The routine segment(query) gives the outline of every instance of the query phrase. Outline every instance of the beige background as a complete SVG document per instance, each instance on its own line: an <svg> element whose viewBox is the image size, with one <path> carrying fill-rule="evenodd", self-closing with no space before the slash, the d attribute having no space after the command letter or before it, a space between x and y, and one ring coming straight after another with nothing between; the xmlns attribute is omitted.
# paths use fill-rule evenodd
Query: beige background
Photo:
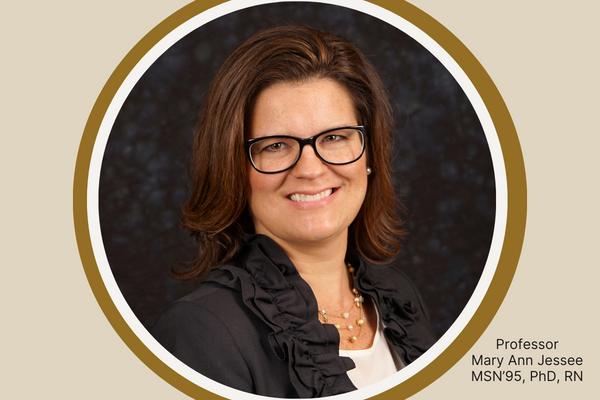
<svg viewBox="0 0 600 400"><path fill-rule="evenodd" d="M1 262L3 273L0 288L3 322L0 332L2 341L0 397L15 399L50 398L85 399L182 399L187 398L148 369L123 343L105 318L88 285L77 251L72 218L72 186L76 155L84 126L98 94L120 60L150 29L189 1L111 0L97 2L33 0L0 5L2 48L0 173L2 177ZM459 398L464 399L496 399L537 397L547 399L593 399L598 395L599 360L598 329L598 259L596 253L600 220L598 209L599 132L597 115L599 106L598 3L591 1L547 1L413 0L414 4L446 26L474 53L496 83L512 115L522 145L528 181L529 212L523 253L510 291L492 324L463 360L441 378L411 399ZM584 383L554 384L471 383L470 354L505 355L495 351L494 344L496 338L560 340L559 351L547 355L583 356Z"/></svg>

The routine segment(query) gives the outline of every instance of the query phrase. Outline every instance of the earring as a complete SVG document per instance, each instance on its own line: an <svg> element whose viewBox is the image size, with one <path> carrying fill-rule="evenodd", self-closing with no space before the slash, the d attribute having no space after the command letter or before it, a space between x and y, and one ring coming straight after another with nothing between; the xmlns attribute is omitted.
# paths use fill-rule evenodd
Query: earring
<svg viewBox="0 0 600 400"><path fill-rule="evenodd" d="M372 171L371 168L367 167L366 171L368 176L369 175L370 175Z"/></svg>

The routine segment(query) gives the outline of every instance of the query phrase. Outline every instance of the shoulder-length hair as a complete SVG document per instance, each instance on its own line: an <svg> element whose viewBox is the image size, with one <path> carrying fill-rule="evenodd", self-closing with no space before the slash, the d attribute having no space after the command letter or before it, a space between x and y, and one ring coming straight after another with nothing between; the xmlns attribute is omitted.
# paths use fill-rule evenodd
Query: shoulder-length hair
<svg viewBox="0 0 600 400"><path fill-rule="evenodd" d="M199 255L194 262L171 272L183 281L198 281L208 272L219 265L231 261L242 242L244 233L251 233L253 229L247 208L247 172L248 162L244 147L245 130L256 98L265 89L280 82L301 82L313 79L331 79L345 87L352 98L360 124L365 126L367 138L367 161L372 170L364 203L349 229L349 244L356 248L363 257L375 262L384 262L397 254L401 247L400 240L404 234L398 214L396 198L391 179L390 155L393 118L387 94L375 69L362 53L345 39L322 31L298 26L280 26L259 31L234 50L221 67L206 95L196 129L189 170L193 186L191 195L182 208L182 224L200 243Z"/></svg>

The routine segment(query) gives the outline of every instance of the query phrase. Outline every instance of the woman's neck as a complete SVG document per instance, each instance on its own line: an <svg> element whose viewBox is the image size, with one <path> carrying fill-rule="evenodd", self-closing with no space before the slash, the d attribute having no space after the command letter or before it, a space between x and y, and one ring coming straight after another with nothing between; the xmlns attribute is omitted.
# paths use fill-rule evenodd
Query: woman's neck
<svg viewBox="0 0 600 400"><path fill-rule="evenodd" d="M321 307L343 307L347 302L353 286L345 261L347 246L347 233L333 239L316 243L278 243L286 253L303 279L308 283Z"/></svg>

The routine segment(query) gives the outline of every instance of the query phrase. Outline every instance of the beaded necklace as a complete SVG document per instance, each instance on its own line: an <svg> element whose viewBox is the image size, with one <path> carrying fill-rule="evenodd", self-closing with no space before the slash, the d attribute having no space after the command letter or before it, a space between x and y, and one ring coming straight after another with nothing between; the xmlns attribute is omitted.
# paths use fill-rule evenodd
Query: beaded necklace
<svg viewBox="0 0 600 400"><path fill-rule="evenodd" d="M349 310L346 312L339 314L329 314L323 309L318 312L319 318L325 323L329 323L329 318L340 318L347 321L350 317L350 313L355 306L359 309L360 315L356 321L356 325L349 324L345 326L342 326L338 323L332 323L339 331L346 330L350 332L350 336L342 338L350 341L351 343L355 343L358 339L362 331L362 327L365 322L365 319L362 305L364 301L364 299L354 285L352 290L354 297L354 301ZM351 274L353 285L355 280L354 273L354 269L347 261L346 265L350 274ZM359 331L355 334L353 334L357 330Z"/></svg>

